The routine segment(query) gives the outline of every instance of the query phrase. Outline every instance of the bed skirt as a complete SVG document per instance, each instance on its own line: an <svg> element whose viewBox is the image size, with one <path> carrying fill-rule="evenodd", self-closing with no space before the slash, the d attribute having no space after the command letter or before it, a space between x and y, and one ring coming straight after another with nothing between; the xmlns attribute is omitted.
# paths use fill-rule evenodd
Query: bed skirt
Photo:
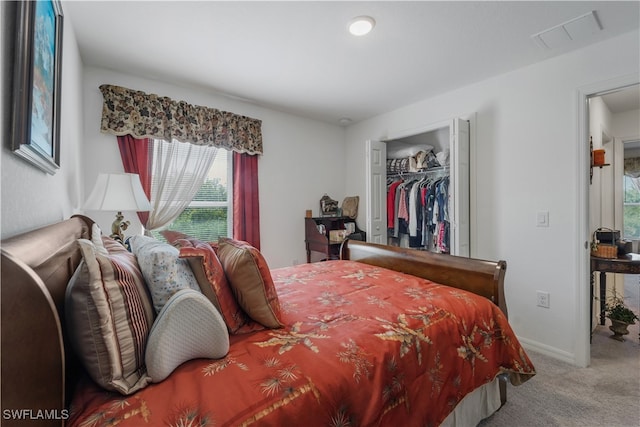
<svg viewBox="0 0 640 427"><path fill-rule="evenodd" d="M447 417L440 426L443 427L463 427L476 426L484 419L490 416L501 407L501 403L499 385L499 379L497 378L491 382L479 387L467 395L463 399Z"/></svg>

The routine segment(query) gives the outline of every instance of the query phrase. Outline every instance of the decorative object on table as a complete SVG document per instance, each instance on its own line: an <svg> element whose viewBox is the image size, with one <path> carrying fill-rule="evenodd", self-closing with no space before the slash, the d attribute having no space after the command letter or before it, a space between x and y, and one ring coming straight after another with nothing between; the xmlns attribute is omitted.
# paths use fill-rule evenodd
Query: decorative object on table
<svg viewBox="0 0 640 427"><path fill-rule="evenodd" d="M347 236L349 234L346 229L339 229L337 230L330 230L329 233L329 241L332 242L342 242Z"/></svg>
<svg viewBox="0 0 640 427"><path fill-rule="evenodd" d="M344 199L341 207L343 216L353 219L357 219L358 212L359 196L349 196Z"/></svg>
<svg viewBox="0 0 640 427"><path fill-rule="evenodd" d="M621 236L620 230L614 230L609 228L601 227L596 230L595 235L596 239L601 243L616 244L620 239L620 234Z"/></svg>
<svg viewBox="0 0 640 427"><path fill-rule="evenodd" d="M61 78L63 23L63 16L60 2L56 0L16 2L13 83L13 92L10 147L12 151L43 171L53 175L60 166L60 130Z"/></svg>
<svg viewBox="0 0 640 427"><path fill-rule="evenodd" d="M313 217L312 210L311 211L310 209L305 211L305 217L307 218L311 218Z"/></svg>
<svg viewBox="0 0 640 427"><path fill-rule="evenodd" d="M346 230L348 235L354 233L356 230L356 226L355 222L345 222L344 227L345 225L345 230Z"/></svg>
<svg viewBox="0 0 640 427"><path fill-rule="evenodd" d="M636 320L640 320L640 318L630 309L624 304L624 299L617 295L606 305L606 316L612 321L609 329L615 334L609 337L620 341L624 341L624 335L629 335L628 326L634 324Z"/></svg>
<svg viewBox="0 0 640 427"><path fill-rule="evenodd" d="M631 253L633 253L633 244L631 240L625 239L621 239L617 241L618 253L618 255L625 255Z"/></svg>
<svg viewBox="0 0 640 427"><path fill-rule="evenodd" d="M85 210L109 211L117 211L115 219L112 224L112 233L110 237L122 243L124 242L124 236L123 232L129 227L130 221L125 221L122 211L148 211L152 209L151 205L145 194L138 174L122 173L114 174L100 173L93 189L86 201L84 207Z"/></svg>
<svg viewBox="0 0 640 427"><path fill-rule="evenodd" d="M616 237L616 232L619 240L619 231L615 231L607 228L598 228L593 234L593 238L591 244L591 255L602 258L610 258L608 259L616 258L618 254L618 249Z"/></svg>
<svg viewBox="0 0 640 427"><path fill-rule="evenodd" d="M336 216L338 212L338 201L332 199L325 193L320 200L320 211L322 216Z"/></svg>

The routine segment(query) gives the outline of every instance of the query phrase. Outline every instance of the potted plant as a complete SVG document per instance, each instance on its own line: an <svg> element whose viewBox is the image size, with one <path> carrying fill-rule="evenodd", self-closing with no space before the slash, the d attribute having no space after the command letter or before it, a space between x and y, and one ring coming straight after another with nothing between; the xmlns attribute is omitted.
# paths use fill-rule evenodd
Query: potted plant
<svg viewBox="0 0 640 427"><path fill-rule="evenodd" d="M629 334L628 326L634 324L636 320L640 320L640 318L630 309L624 304L623 298L616 295L606 306L605 315L611 320L611 324L609 328L614 334L611 338L621 341L624 341L624 335Z"/></svg>

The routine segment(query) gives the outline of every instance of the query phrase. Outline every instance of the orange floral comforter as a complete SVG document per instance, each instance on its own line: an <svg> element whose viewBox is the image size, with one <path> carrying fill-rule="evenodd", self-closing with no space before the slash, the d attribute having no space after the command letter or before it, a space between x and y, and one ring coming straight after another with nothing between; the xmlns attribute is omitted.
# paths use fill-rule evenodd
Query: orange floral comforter
<svg viewBox="0 0 640 427"><path fill-rule="evenodd" d="M222 360L194 360L181 365L165 381L148 387L131 396L123 396L99 390L93 385L84 385L73 400L69 425L78 426L122 425L127 426L235 426L258 425L281 426L437 426L467 393L492 380L501 372L508 372L516 385L535 375L534 367L498 307L486 299L473 294L400 273L351 261L329 261L271 270L284 314L285 328L232 336L229 354Z"/></svg>

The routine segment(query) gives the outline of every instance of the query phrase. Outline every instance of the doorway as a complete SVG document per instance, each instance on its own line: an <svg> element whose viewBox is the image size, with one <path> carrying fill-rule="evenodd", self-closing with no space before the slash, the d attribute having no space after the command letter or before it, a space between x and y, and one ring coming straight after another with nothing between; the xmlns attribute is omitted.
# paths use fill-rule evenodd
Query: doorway
<svg viewBox="0 0 640 427"><path fill-rule="evenodd" d="M630 139L624 138L616 139L615 149L617 165L623 165L617 170L615 187L617 196L615 206L620 208L616 213L616 229L620 229L622 236L633 253L640 253L640 136ZM624 275L619 279L626 305L640 316L640 275ZM635 120L640 121L640 114L635 114Z"/></svg>
<svg viewBox="0 0 640 427"><path fill-rule="evenodd" d="M578 133L578 158L580 162L578 170L584 172L578 182L579 189L578 194L578 236L583 237L578 241L586 249L578 262L580 283L589 283L589 244L593 231L600 226L620 230L622 218L621 188L623 155L620 149L615 150L616 145L622 147L622 142L640 138L640 121L638 111L640 107L640 87L637 74L580 89L578 99L579 126ZM580 305L577 316L579 322L584 321L583 325L590 325L593 320L589 318L591 300L586 286L578 286L578 300L584 303ZM580 366L588 366L590 362L590 346L589 339L591 332L591 326L583 337L581 333L577 343L576 360ZM606 163L608 167L601 167L590 173L590 140L593 144L593 148L605 148ZM615 286L624 289L625 278L621 276ZM614 288L613 276L607 283L607 292Z"/></svg>

